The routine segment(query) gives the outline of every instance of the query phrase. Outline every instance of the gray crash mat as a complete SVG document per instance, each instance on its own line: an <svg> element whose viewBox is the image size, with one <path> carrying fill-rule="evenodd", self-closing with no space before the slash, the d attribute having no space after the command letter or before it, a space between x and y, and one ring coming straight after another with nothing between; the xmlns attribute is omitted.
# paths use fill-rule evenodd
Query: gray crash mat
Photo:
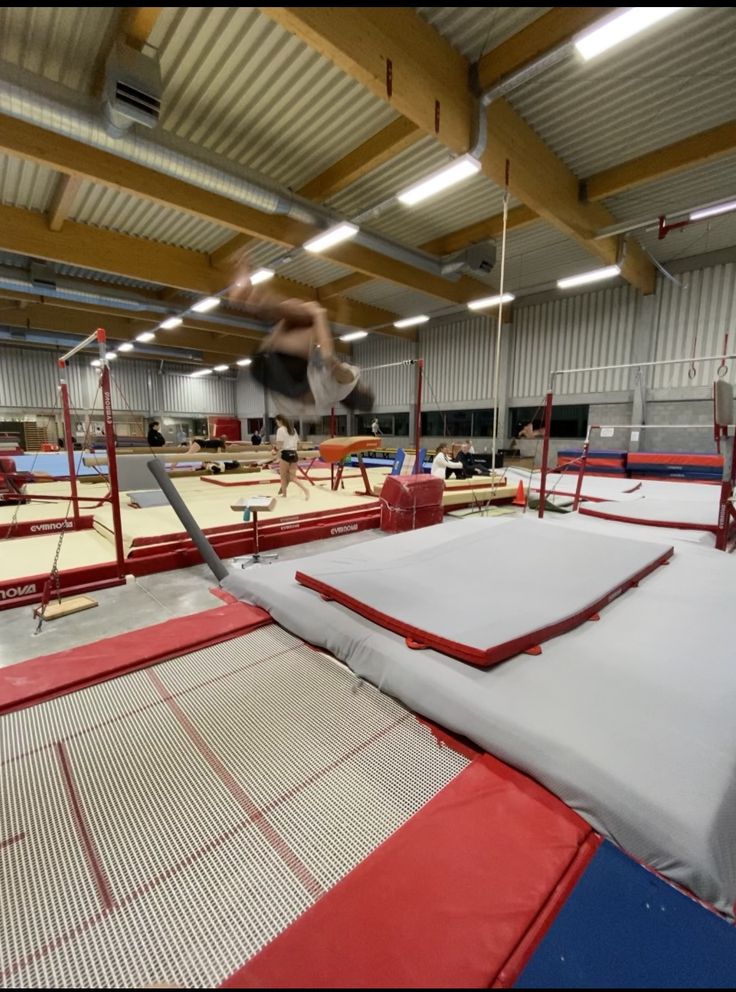
<svg viewBox="0 0 736 992"><path fill-rule="evenodd" d="M446 540L441 528L427 528L410 534L315 556L295 572L298 582L406 638L409 647L432 648L463 661L485 667L507 659L581 624L672 556L673 547L537 526L533 520L519 518L476 534L472 540Z"/></svg>
<svg viewBox="0 0 736 992"><path fill-rule="evenodd" d="M680 541L669 567L659 569L633 593L620 597L603 612L600 623L587 623L547 643L542 657L525 655L488 669L463 664L433 650L408 650L402 638L335 603L324 602L294 580L294 571L309 566L309 558L228 575L222 586L242 599L266 609L281 626L346 663L354 673L433 721L462 736L540 782L624 850L731 916L736 898L736 761L736 721L732 718L736 686L732 628L736 558ZM486 529L508 526L503 520L465 520L435 528L444 540L471 543ZM616 531L622 526L584 518L558 517L531 525L594 536L597 529ZM489 568L490 595L505 579ZM451 589L446 583L445 615L453 608ZM659 543L659 536L641 530L641 540ZM526 584L517 594L528 599Z"/></svg>

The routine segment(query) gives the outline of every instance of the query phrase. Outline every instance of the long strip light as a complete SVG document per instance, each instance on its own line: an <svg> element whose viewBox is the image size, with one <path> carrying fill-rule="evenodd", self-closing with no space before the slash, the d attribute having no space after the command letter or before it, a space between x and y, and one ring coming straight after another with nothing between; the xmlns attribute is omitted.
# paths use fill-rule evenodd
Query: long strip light
<svg viewBox="0 0 736 992"><path fill-rule="evenodd" d="M204 369L199 369L191 373L189 377L199 377L207 375L212 374L213 369L209 368L202 368Z"/></svg>
<svg viewBox="0 0 736 992"><path fill-rule="evenodd" d="M736 200L695 211L689 215L689 221L696 221L736 210Z"/></svg>
<svg viewBox="0 0 736 992"><path fill-rule="evenodd" d="M344 241L352 238L358 233L359 229L357 225L347 222L343 222L329 229L325 232L315 237L304 243L303 248L311 253L318 253L329 249Z"/></svg>
<svg viewBox="0 0 736 992"><path fill-rule="evenodd" d="M557 284L560 289L567 289L616 277L620 274L620 267L615 265L594 270L578 275L558 280Z"/></svg>
<svg viewBox="0 0 736 992"><path fill-rule="evenodd" d="M512 302L515 298L514 294L508 293L502 295L496 295L471 301L467 305L470 310L479 310L497 306L503 304Z"/></svg>
<svg viewBox="0 0 736 992"><path fill-rule="evenodd" d="M117 352L129 352L134 350L134 345L130 342L124 342L118 346Z"/></svg>
<svg viewBox="0 0 736 992"><path fill-rule="evenodd" d="M646 29L683 8L679 7L632 7L609 19L604 23L579 37L575 42L575 47L586 61L595 57Z"/></svg>
<svg viewBox="0 0 736 992"><path fill-rule="evenodd" d="M155 340L155 333L146 331L136 336L135 340L143 343L148 343Z"/></svg>
<svg viewBox="0 0 736 992"><path fill-rule="evenodd" d="M478 173L481 168L481 163L471 155L467 154L454 160L447 165L399 193L397 197L400 202L409 206L415 205L437 194Z"/></svg>
<svg viewBox="0 0 736 992"><path fill-rule="evenodd" d="M252 359L248 358L244 359L236 362L237 365L241 367L246 367L252 364Z"/></svg>
<svg viewBox="0 0 736 992"><path fill-rule="evenodd" d="M418 315L418 316L407 318L394 322L393 326L398 329L410 328L411 327L426 323L431 319L426 315Z"/></svg>
<svg viewBox="0 0 736 992"><path fill-rule="evenodd" d="M207 313L219 306L221 301L219 297L211 296L202 299L192 306L191 310L198 313Z"/></svg>
<svg viewBox="0 0 736 992"><path fill-rule="evenodd" d="M179 327L183 322L182 318L172 316L161 322L159 326L163 329L170 330Z"/></svg>
<svg viewBox="0 0 736 992"><path fill-rule="evenodd" d="M224 372L228 370L229 369L229 365L225 364L221 364L214 367L213 371L216 372Z"/></svg>
<svg viewBox="0 0 736 992"><path fill-rule="evenodd" d="M368 331L357 331L342 336L338 339L344 342L350 342L359 340L364 338L368 336Z"/></svg>
<svg viewBox="0 0 736 992"><path fill-rule="evenodd" d="M267 281L274 277L275 271L268 268L260 268L253 273L250 277L250 281L251 285L257 285Z"/></svg>

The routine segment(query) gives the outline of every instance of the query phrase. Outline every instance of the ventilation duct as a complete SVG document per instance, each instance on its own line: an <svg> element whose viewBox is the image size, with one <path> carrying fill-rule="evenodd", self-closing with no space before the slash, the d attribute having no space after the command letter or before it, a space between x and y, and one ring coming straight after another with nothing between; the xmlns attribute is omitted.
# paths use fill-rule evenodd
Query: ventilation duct
<svg viewBox="0 0 736 992"><path fill-rule="evenodd" d="M475 244L445 257L442 262L442 271L443 275L460 272L479 273L486 275L490 273L496 264L497 254L495 241L487 240Z"/></svg>
<svg viewBox="0 0 736 992"><path fill-rule="evenodd" d="M147 57L120 41L113 47L106 64L103 114L106 128L113 138L121 136L135 124L150 128L158 124L160 116L162 88L160 70L157 58Z"/></svg>

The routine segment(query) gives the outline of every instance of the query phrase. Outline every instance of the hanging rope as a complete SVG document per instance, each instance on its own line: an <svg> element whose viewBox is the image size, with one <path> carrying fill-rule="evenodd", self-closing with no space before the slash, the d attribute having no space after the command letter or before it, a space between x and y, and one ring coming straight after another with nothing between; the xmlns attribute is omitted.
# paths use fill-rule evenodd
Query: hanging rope
<svg viewBox="0 0 736 992"><path fill-rule="evenodd" d="M60 576L58 564L66 531L63 527L59 533L57 545L49 575L44 587L41 604L37 612L38 623L34 632L34 636L41 633L48 604L51 597L52 585L54 589L57 602L61 603L61 593ZM75 469L77 475L81 467L85 451L89 445L89 438L91 430L91 415L95 410L101 387L101 371L98 377L97 388L89 413L86 418L86 427L82 447ZM64 518L68 520L73 500L71 496L68 500ZM73 444L72 438L68 438L66 443Z"/></svg>
<svg viewBox="0 0 736 992"><path fill-rule="evenodd" d="M505 182L503 204L503 219L499 293L501 302L499 302L498 312L494 375L494 395L492 453L492 492L495 493L496 483L496 467L499 411L499 391L501 347L501 337L503 321L503 300L505 280L506 247L508 223L509 189L509 181L510 163L507 158L505 166Z"/></svg>

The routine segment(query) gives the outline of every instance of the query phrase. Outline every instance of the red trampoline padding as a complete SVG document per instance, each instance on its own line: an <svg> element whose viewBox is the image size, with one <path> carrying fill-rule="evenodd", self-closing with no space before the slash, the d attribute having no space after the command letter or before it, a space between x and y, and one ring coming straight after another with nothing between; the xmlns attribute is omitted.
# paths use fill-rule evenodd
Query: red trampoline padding
<svg viewBox="0 0 736 992"><path fill-rule="evenodd" d="M243 968L224 983L223 988L488 988L523 942L572 865L580 866L580 855L591 832L588 824L539 786L486 756L472 763L414 817Z"/></svg>
<svg viewBox="0 0 736 992"><path fill-rule="evenodd" d="M192 615L172 619L162 623L57 653L43 656L0 669L0 714L32 705L179 655L196 651L216 643L233 638L272 621L264 610L238 602Z"/></svg>

